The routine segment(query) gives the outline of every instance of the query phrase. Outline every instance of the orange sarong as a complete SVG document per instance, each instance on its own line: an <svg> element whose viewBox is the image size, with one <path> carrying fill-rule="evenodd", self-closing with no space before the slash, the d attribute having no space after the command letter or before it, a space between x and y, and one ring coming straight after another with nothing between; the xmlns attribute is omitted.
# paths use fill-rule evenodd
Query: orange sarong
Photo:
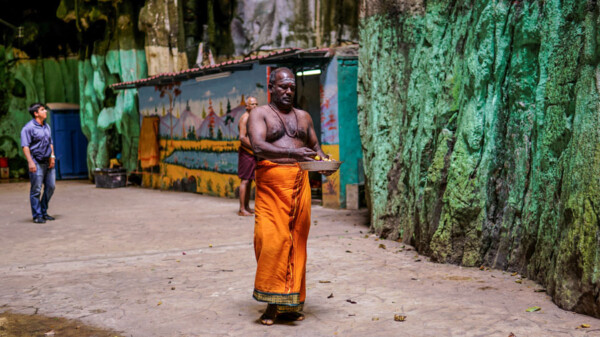
<svg viewBox="0 0 600 337"><path fill-rule="evenodd" d="M255 253L257 261L257 267L253 297L259 301L277 305L278 312L293 312L302 310L306 293L305 278L307 253L306 245L310 227L311 203L311 194L308 176L308 172L301 170L298 165L282 165L264 160L258 163L256 171L255 225L254 238Z"/></svg>

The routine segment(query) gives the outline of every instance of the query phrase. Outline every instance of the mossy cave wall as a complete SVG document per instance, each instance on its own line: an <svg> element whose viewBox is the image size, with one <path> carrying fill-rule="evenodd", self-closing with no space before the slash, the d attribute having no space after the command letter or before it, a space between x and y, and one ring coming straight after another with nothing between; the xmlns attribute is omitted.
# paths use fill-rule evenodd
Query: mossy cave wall
<svg viewBox="0 0 600 337"><path fill-rule="evenodd" d="M439 1L365 0L361 15L359 81L359 120L371 209L372 229L383 236L408 242L435 261L472 266L483 265L520 272L544 285L557 304L564 308L600 317L600 235L598 217L600 210L600 92L599 5L596 1L573 0L517 1Z"/></svg>

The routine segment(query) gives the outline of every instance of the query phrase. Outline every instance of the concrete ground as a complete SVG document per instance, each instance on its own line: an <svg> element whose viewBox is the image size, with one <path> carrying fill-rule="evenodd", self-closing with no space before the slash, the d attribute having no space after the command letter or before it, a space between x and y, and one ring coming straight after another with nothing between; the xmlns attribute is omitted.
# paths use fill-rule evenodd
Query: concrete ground
<svg viewBox="0 0 600 337"><path fill-rule="evenodd" d="M313 224L309 241L307 281L306 321L264 327L256 321L265 305L251 299L255 266L253 247L253 218L236 216L237 201L187 193L165 192L131 187L111 190L99 189L84 181L59 181L49 212L58 220L41 225L33 224L30 217L27 183L0 184L0 313L6 311L80 319L85 323L122 332L124 336L362 336L510 336L600 336L600 320L558 309L545 293L535 292L540 286L505 272L430 263L407 246L367 235L366 211L332 210L313 205ZM404 322L394 321L394 315L407 316ZM542 308L536 312L525 312L534 305ZM590 328L579 328L583 324L589 324Z"/></svg>

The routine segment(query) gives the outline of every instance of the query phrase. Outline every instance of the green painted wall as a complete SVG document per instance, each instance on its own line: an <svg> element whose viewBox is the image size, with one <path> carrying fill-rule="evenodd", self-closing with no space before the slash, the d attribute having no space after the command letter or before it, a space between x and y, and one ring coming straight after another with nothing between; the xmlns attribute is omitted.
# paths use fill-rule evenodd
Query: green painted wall
<svg viewBox="0 0 600 337"><path fill-rule="evenodd" d="M338 61L338 110L339 142L340 160L345 162L340 168L340 192L341 208L346 207L346 185L362 182L363 178L360 174L359 166L362 158L361 144L357 118L357 83L358 61L356 58L339 58L333 61Z"/></svg>
<svg viewBox="0 0 600 337"><path fill-rule="evenodd" d="M596 1L566 0L525 1L412 1L408 7L405 1L372 0L362 19L359 76L359 122L371 208L372 227L377 233L393 239L400 238L437 261L473 266L484 265L518 271L546 286L548 293L561 307L600 317L600 234L598 218L600 199L600 87L599 6Z"/></svg>
<svg viewBox="0 0 600 337"><path fill-rule="evenodd" d="M81 122L82 130L88 140L87 163L91 179L94 168L108 168L110 159L121 153L123 166L129 171L136 170L137 154L137 144L139 137L139 115L137 107L137 90L126 90L116 92L109 88L111 84L143 78L147 77L147 66L144 48L144 35L138 28L138 16L145 1L95 0L62 0L56 12L57 17L67 22L74 22L81 38L78 62Z"/></svg>
<svg viewBox="0 0 600 337"><path fill-rule="evenodd" d="M31 60L21 53L12 49L0 45L0 62L6 65L3 69L6 73L6 78L2 82L0 89L3 93L2 106L0 110L0 155L8 158L11 177L27 177L27 163L20 146L20 132L22 128L31 118L27 109L32 102L56 102L79 103L77 58L54 58ZM15 60L18 58L26 58L23 60Z"/></svg>

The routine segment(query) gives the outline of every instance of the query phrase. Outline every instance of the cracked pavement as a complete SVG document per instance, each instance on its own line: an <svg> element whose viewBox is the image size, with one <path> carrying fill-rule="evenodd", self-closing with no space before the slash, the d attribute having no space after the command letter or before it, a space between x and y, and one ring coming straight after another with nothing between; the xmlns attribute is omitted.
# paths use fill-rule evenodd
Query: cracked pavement
<svg viewBox="0 0 600 337"><path fill-rule="evenodd" d="M431 263L408 246L368 234L366 211L332 210L313 205L313 223L308 245L306 321L264 327L256 321L265 305L252 299L255 264L253 246L253 217L237 217L238 201L189 193L169 192L132 187L108 190L98 189L86 181L59 181L48 212L58 220L41 225L31 223L27 183L0 184L0 311L65 317L96 326L121 331L124 336L162 337L203 336L506 336L600 336L600 320L559 309L545 293L533 291L542 288L533 282L501 271ZM394 321L394 314L407 316L405 322ZM539 312L525 312L531 306L542 307ZM577 328L588 323L590 328Z"/></svg>

